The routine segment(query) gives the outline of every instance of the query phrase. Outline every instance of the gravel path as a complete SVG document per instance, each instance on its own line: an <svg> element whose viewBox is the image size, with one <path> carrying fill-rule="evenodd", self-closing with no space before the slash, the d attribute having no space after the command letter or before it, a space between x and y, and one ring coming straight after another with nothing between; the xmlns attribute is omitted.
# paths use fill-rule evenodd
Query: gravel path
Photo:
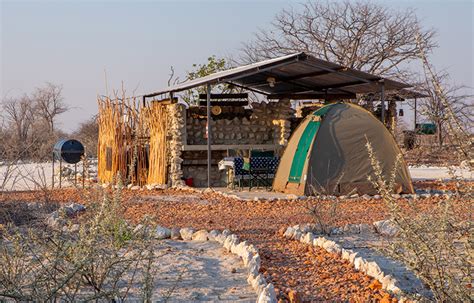
<svg viewBox="0 0 474 303"><path fill-rule="evenodd" d="M354 270L352 265L337 256L295 241L289 241L280 236L281 229L289 226L311 222L311 218L307 215L306 202L298 200L294 201L252 201L244 202L222 197L215 194L192 194L180 191L166 190L168 191L124 191L125 200L124 205L125 216L135 223L147 215L164 227L178 227L189 226L198 229L228 229L257 246L262 258L262 272L275 286L279 293L279 298L284 302L288 301L288 294L296 291L301 297L303 302L360 302L390 300L386 293L378 288L371 278ZM334 223L339 226L349 223L369 223L386 218L385 208L381 200L366 200L360 199L341 202L337 218ZM49 199L60 202L75 201L85 203L77 192L71 190L55 191ZM33 192L0 195L0 201L36 201L42 196ZM430 209L439 200L438 198L416 200L418 213ZM400 200L402 206L415 203L412 201ZM432 188L441 186L432 182L426 185ZM461 207L459 213L466 215ZM322 204L331 202L323 200Z"/></svg>

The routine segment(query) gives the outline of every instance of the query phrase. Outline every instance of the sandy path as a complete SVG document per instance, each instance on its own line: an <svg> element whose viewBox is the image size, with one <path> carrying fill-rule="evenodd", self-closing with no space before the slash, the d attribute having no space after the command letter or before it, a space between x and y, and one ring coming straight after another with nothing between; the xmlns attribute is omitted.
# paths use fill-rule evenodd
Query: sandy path
<svg viewBox="0 0 474 303"><path fill-rule="evenodd" d="M215 302L255 302L256 295L246 281L247 277L245 270L239 258L226 252L218 243L208 241L202 242L166 241L165 248L166 253L157 260L155 266L155 294L152 302L197 302L208 301Z"/></svg>

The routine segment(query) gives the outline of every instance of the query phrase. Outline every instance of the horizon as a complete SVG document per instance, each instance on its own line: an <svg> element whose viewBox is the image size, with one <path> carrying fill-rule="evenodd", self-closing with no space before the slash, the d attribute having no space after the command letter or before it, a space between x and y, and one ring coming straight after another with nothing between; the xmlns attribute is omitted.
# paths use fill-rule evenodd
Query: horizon
<svg viewBox="0 0 474 303"><path fill-rule="evenodd" d="M291 6L299 7L296 1L235 1L215 2L211 1L147 2L47 2L21 2L1 1L2 24L1 39L1 94L2 98L19 96L32 91L46 82L62 85L64 100L72 109L59 117L59 122L66 133L75 130L77 126L97 113L96 96L120 88L122 81L128 93L140 95L166 87L171 65L178 76L182 79L187 71L192 70L192 64L205 63L208 57L214 55L218 57L238 56L242 43L248 41L259 28L267 28L276 13ZM436 29L438 46L430 58L438 70L447 70L456 84L474 88L473 71L474 2L468 1L456 1L452 2L406 1L395 4L389 1L375 1L393 8L405 9L411 7L415 9L423 27ZM447 19L447 15L456 17Z"/></svg>

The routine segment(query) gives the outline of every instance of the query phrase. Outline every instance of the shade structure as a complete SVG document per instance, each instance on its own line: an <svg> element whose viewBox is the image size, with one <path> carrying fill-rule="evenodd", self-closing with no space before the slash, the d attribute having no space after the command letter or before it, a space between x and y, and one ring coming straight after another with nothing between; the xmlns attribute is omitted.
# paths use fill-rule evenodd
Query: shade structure
<svg viewBox="0 0 474 303"><path fill-rule="evenodd" d="M344 103L334 103L323 107L309 115L302 121L292 135L281 159L274 181L273 187L275 191L304 195L322 194L343 195L353 192L360 194L376 194L376 190L368 180L368 176L374 174L366 144L370 142L377 158L381 165L383 175L388 181L395 166L397 156L401 153L392 135L381 122L370 113L357 105ZM396 175L394 193L413 193L413 188L408 170L403 159L396 168Z"/></svg>

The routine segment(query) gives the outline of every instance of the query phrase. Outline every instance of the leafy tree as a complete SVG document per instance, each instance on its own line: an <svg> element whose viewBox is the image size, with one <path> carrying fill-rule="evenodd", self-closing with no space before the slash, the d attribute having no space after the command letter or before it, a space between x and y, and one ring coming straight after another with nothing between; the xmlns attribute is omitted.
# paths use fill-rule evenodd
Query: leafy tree
<svg viewBox="0 0 474 303"><path fill-rule="evenodd" d="M193 70L188 72L187 71L186 80L188 81L196 79L210 75L214 73L226 70L232 68L225 59L217 57L214 55L207 58L207 63L203 64L192 64ZM187 91L183 97L183 100L190 104L197 104L199 101L199 94L206 94L206 87L202 86L201 87L190 90ZM232 92L236 90L236 88L228 84L221 84L212 86L212 90L217 93L228 93Z"/></svg>

